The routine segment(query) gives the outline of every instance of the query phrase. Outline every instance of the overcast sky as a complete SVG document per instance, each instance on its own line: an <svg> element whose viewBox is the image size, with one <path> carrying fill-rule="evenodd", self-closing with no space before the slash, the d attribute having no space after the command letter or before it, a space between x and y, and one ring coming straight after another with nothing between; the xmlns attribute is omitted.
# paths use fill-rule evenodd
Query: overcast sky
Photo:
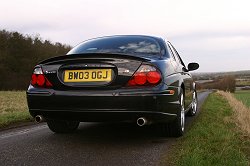
<svg viewBox="0 0 250 166"><path fill-rule="evenodd" d="M73 46L86 39L102 36L118 34L138 34L155 35L167 39L177 48L185 63L192 62L196 62L200 63L200 67L199 72L205 72L246 70L250 70L250 0L151 0L73 0L69 1L61 0L1 0L0 11L0 29L5 29L11 31L17 31L26 34L34 35L39 34L44 39L48 39L54 42L59 42L69 44Z"/></svg>

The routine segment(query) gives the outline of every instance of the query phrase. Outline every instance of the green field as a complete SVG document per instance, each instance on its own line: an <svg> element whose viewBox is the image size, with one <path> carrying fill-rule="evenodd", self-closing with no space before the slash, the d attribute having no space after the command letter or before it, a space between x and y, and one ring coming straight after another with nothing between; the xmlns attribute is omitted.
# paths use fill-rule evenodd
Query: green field
<svg viewBox="0 0 250 166"><path fill-rule="evenodd" d="M236 80L236 86L250 86L250 80L244 80L242 81Z"/></svg>
<svg viewBox="0 0 250 166"><path fill-rule="evenodd" d="M236 91L235 94L234 94L237 99L241 101L247 106L250 108L250 90L242 90L240 91Z"/></svg>
<svg viewBox="0 0 250 166"><path fill-rule="evenodd" d="M186 133L184 137L180 138L174 146L170 156L166 156L164 162L163 160L162 165L168 165L191 166L202 166L213 165L220 166L249 165L250 146L250 142L249 137L243 137L242 134L235 124L233 120L233 111L226 100L217 94L213 92L208 98L202 107L202 111L201 112L192 124L190 128Z"/></svg>
<svg viewBox="0 0 250 166"><path fill-rule="evenodd" d="M8 126L15 123L22 122L31 121L32 119L28 112L28 110L26 98L26 93L23 91L0 91L0 128Z"/></svg>

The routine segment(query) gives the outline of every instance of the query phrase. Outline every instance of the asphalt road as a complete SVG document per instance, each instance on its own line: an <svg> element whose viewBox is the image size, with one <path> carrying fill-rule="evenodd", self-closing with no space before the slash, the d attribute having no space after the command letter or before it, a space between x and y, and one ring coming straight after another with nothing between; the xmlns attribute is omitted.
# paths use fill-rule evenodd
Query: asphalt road
<svg viewBox="0 0 250 166"><path fill-rule="evenodd" d="M166 154L175 142L175 138L166 138L160 137L155 128L150 126L142 127L138 127L134 125L120 124L83 123L79 127L78 131L72 134L55 134L49 130L45 123L23 127L2 131L0 133L0 165L52 165L75 165L89 166L108 165L120 166L125 165L134 166L132 165L146 166L159 165L162 156ZM198 94L199 108L206 98L210 92L202 92ZM187 117L187 126L191 124L189 123L196 117Z"/></svg>

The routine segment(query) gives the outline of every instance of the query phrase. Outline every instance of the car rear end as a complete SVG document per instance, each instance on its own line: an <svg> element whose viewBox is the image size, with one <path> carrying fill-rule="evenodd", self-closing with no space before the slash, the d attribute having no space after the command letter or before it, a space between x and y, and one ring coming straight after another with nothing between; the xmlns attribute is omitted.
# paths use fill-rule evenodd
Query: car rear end
<svg viewBox="0 0 250 166"><path fill-rule="evenodd" d="M167 58L160 55L146 54L111 53L103 52L87 52L89 53L71 54L49 59L42 62L34 68L31 83L27 91L27 97L30 114L34 117L38 115L44 116L46 120L51 119L89 122L108 121L118 121L135 122L140 118L146 119L149 122L159 123L173 121L176 117L176 112L179 108L178 95L179 87L167 84L166 78L172 73L166 69L171 69L171 64Z"/></svg>

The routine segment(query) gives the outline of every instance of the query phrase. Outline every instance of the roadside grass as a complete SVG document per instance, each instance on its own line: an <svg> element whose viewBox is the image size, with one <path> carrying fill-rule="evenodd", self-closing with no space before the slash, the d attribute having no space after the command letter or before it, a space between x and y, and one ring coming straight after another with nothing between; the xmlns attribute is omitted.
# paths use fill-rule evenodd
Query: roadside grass
<svg viewBox="0 0 250 166"><path fill-rule="evenodd" d="M245 134L246 132L246 135L250 136L250 108L249 108L245 105L244 105L242 101L237 100L234 96L234 95L228 92L219 91L218 93L224 97L225 98L226 98L234 112L234 117L235 122L241 130L242 132L243 130Z"/></svg>
<svg viewBox="0 0 250 166"><path fill-rule="evenodd" d="M225 166L225 165L230 166L241 165L245 166L249 165L250 147L250 137L242 133L242 132L235 123L234 113L227 100L217 93L212 93L205 102L200 113L183 137L179 138L171 151L168 156L165 157L161 164L162 165L168 165L191 166L208 166L212 165Z"/></svg>
<svg viewBox="0 0 250 166"><path fill-rule="evenodd" d="M26 98L26 95L25 91L0 91L0 128L6 127L12 124L15 124L21 122L25 122L32 121L32 117L29 115Z"/></svg>
<svg viewBox="0 0 250 166"><path fill-rule="evenodd" d="M247 106L250 108L250 90L239 90L241 91L236 91L234 95L237 99L241 101Z"/></svg>

